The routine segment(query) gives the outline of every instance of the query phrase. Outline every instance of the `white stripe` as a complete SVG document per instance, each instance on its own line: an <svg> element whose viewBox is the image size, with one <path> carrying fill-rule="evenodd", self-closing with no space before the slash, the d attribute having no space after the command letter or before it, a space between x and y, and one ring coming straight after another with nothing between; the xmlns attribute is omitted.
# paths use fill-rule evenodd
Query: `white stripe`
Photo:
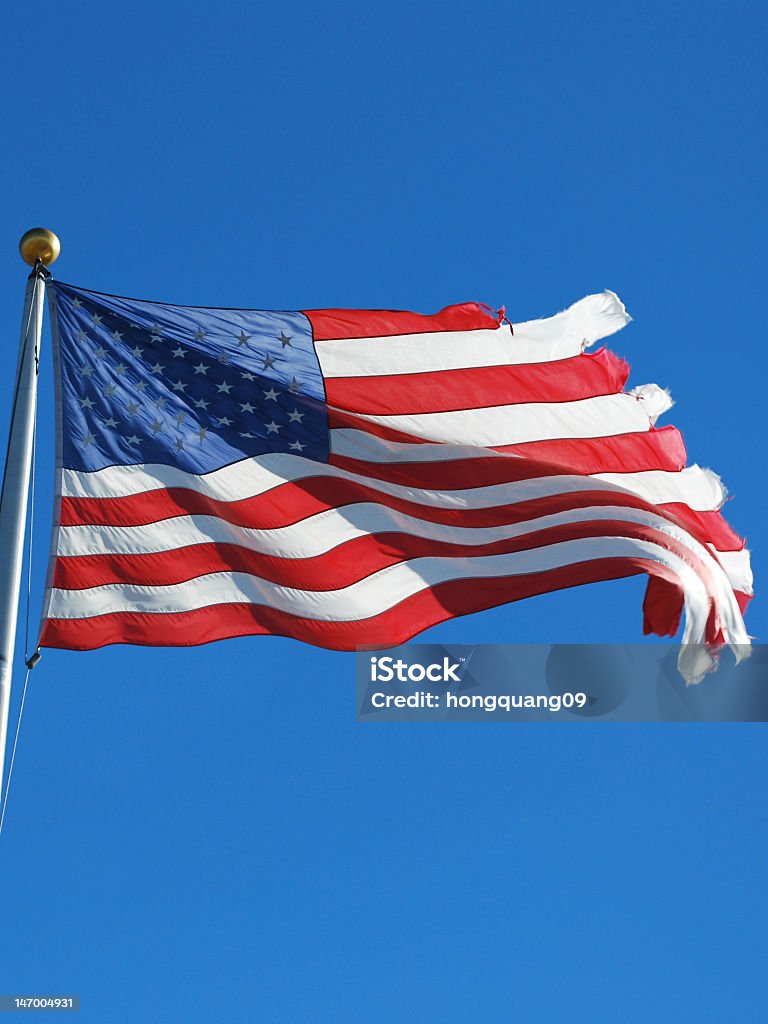
<svg viewBox="0 0 768 1024"><path fill-rule="evenodd" d="M323 375L327 378L344 377L373 377L381 375L402 374L537 362L536 346L514 338L509 325L503 324L497 328L462 332L437 332L376 338L348 339L317 342L315 348ZM550 359L558 358L551 354Z"/></svg>
<svg viewBox="0 0 768 1024"><path fill-rule="evenodd" d="M624 305L614 291L606 290L586 297L554 316L521 323L514 326L514 335L535 342L542 347L558 347L566 345L578 352L600 340L619 331L631 321Z"/></svg>
<svg viewBox="0 0 768 1024"><path fill-rule="evenodd" d="M612 291L586 297L556 316L514 325L514 335L506 323L497 328L462 332L441 332L316 342L315 347L324 377L365 377L381 375L426 372L477 367L548 362L580 354L584 348L622 328L630 319L618 297Z"/></svg>
<svg viewBox="0 0 768 1024"><path fill-rule="evenodd" d="M670 409L674 403L668 390L660 388L657 384L648 384L634 387L627 394L643 402L645 411L652 423L655 424L659 416Z"/></svg>
<svg viewBox="0 0 768 1024"><path fill-rule="evenodd" d="M711 550L716 551L716 556L726 573L734 590L753 596L753 577L750 554L747 550L719 552L710 545Z"/></svg>
<svg viewBox="0 0 768 1024"><path fill-rule="evenodd" d="M726 494L716 474L694 465L679 472L650 471L628 474L603 474L592 476L555 476L459 490L430 490L375 480L315 461L282 454L272 454L244 460L203 475L190 474L176 467L159 464L128 467L110 467L91 473L63 469L63 494L70 497L111 498L144 493L163 488L187 488L220 501L237 501L262 494L285 482L323 476L348 480L399 498L430 507L451 508L482 508L560 494L591 490L614 492L624 490L635 494L654 504L681 502L702 511L719 508ZM459 458L469 449L453 448Z"/></svg>
<svg viewBox="0 0 768 1024"><path fill-rule="evenodd" d="M714 511L720 508L726 497L726 491L719 477L709 469L704 469L695 464L677 472L656 470L643 471L635 473L610 473L596 474L590 478L633 493L652 504L682 503L695 511Z"/></svg>
<svg viewBox="0 0 768 1024"><path fill-rule="evenodd" d="M411 443L397 442L376 436L367 431L350 428L336 428L331 431L331 449L334 455L375 463L434 463L477 458L518 457L517 455L506 455L474 446L458 446L435 443Z"/></svg>
<svg viewBox="0 0 768 1024"><path fill-rule="evenodd" d="M356 420L376 423L388 428L441 443L490 447L558 439L593 438L648 431L657 417L671 402L666 392L654 385L645 385L642 393L632 394L622 393L556 403L522 403L464 410L400 415L366 415L352 414Z"/></svg>

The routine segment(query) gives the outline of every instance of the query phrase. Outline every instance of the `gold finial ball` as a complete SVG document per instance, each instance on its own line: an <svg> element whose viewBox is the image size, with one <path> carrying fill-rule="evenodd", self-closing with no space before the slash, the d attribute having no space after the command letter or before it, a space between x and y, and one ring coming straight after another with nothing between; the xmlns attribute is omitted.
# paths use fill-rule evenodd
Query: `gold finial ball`
<svg viewBox="0 0 768 1024"><path fill-rule="evenodd" d="M60 253L60 242L56 234L46 228L34 228L27 231L22 237L19 244L20 253L24 261L33 267L39 259L46 266L52 264L58 257Z"/></svg>

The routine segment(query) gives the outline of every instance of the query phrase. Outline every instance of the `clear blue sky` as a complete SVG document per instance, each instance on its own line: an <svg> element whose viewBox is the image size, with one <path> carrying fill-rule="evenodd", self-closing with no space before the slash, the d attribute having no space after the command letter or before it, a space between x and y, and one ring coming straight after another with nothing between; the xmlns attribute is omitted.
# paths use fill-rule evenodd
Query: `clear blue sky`
<svg viewBox="0 0 768 1024"><path fill-rule="evenodd" d="M587 293L609 287L621 295L636 320L611 344L633 364L632 382L668 385L678 404L664 419L684 429L691 458L720 471L734 496L728 515L753 548L758 594L768 571L765 461L766 7L755 2L617 3L219 3L46 3L8 7L3 15L0 306L5 342L0 359L0 429L5 435L25 273L15 248L22 230L41 223L58 231L64 245L56 276L94 289L188 304L278 308L398 306L426 312L469 298L506 306L513 321L552 313ZM354 722L354 659L284 640L255 638L192 649L114 648L88 654L46 652L31 681L6 831L0 842L0 992L77 992L84 1022L312 1022L709 1021L762 1019L765 899L764 726L367 726ZM641 580L548 596L442 625L423 635L431 642L637 641L641 637ZM40 601L51 504L51 370L46 351L43 382L34 602ZM752 634L767 637L768 612L758 597L748 618Z"/></svg>

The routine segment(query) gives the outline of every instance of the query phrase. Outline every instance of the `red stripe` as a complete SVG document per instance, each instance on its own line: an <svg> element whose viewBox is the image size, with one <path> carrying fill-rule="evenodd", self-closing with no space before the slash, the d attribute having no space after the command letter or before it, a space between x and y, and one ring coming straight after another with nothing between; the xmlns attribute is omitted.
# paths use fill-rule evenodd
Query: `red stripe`
<svg viewBox="0 0 768 1024"><path fill-rule="evenodd" d="M115 643L126 643L155 646L193 646L231 637L259 634L281 635L326 648L344 650L393 646L404 642L436 623L536 595L589 583L647 573L662 577L677 585L676 576L664 567L641 558L605 558L520 577L449 581L412 596L393 608L371 618L349 622L328 623L299 617L263 605L240 604L218 605L186 613L162 614L117 613L86 619L65 620L48 619L41 646L83 650L92 649Z"/></svg>
<svg viewBox="0 0 768 1024"><path fill-rule="evenodd" d="M546 363L478 367L413 374L384 375L373 377L349 377L325 378L327 399L332 406L366 415L402 415L473 409L506 404L566 402L621 392L627 380L629 365L604 348L592 355L582 355Z"/></svg>
<svg viewBox="0 0 768 1024"><path fill-rule="evenodd" d="M446 307L436 314L426 315L406 311L334 309L304 310L312 326L315 341L355 338L379 337L448 331L454 332L498 328L503 313L494 311L482 304L470 302Z"/></svg>
<svg viewBox="0 0 768 1024"><path fill-rule="evenodd" d="M648 431L596 438L576 439L557 439L523 443L498 447L495 451L567 467L568 471L575 474L605 472L636 472L655 469L678 471L684 468L687 456L681 434L673 425L657 429L652 428Z"/></svg>
<svg viewBox="0 0 768 1024"><path fill-rule="evenodd" d="M659 530L620 520L606 520L567 524L537 530L523 536L474 545L432 540L399 532L390 532L354 538L322 554L307 558L288 558L265 555L236 544L199 544L151 554L115 554L58 557L53 585L59 589L77 590L111 584L133 584L151 586L169 586L215 572L245 572L280 585L304 590L321 591L341 589L394 564L421 557L447 557L456 558L505 554L540 548L561 542L592 537L628 537L651 542L673 553L691 565L703 579L709 571L687 548Z"/></svg>
<svg viewBox="0 0 768 1024"><path fill-rule="evenodd" d="M634 472L651 469L678 471L685 466L687 457L682 436L674 425L657 429L604 437L555 439L492 447L487 450L564 467L563 471L575 474L588 474L600 472ZM329 425L330 429L352 429L400 444L415 444L436 443L429 439L403 432L333 408L328 408ZM334 447L333 432L330 446Z"/></svg>
<svg viewBox="0 0 768 1024"><path fill-rule="evenodd" d="M684 609L684 593L679 584L660 576L649 577L643 605L644 620L643 631L645 635L654 634L672 637L677 633Z"/></svg>
<svg viewBox="0 0 768 1024"><path fill-rule="evenodd" d="M696 511L682 503L668 503L660 506L664 512L680 521L688 531L698 538L704 538L706 542L714 545L718 551L741 551L745 546L745 540L738 535L728 523L719 511Z"/></svg>
<svg viewBox="0 0 768 1024"><path fill-rule="evenodd" d="M435 443L429 439L420 437L379 424L362 419L359 414L346 413L345 411L328 406L328 424L331 431L335 429L350 429L361 430L368 434L398 443L416 444ZM331 432L331 447L333 447L333 436Z"/></svg>
<svg viewBox="0 0 768 1024"><path fill-rule="evenodd" d="M546 466L546 471L534 475L587 474L610 472L634 472L650 470L678 471L684 467L686 456L681 436L674 426L609 438L579 439L568 441L546 441L508 447L522 450L505 452L525 460L525 464ZM329 460L335 466L356 474L417 487L454 489L458 480L471 480L473 486L502 482L507 479L507 460L496 457L430 462L377 463L332 453ZM521 449L530 449L530 456Z"/></svg>
<svg viewBox="0 0 768 1024"><path fill-rule="evenodd" d="M453 490L459 487L475 487L513 482L518 480L565 475L569 475L566 468L521 460L505 459L494 456L460 459L438 462L392 463L374 463L332 454L329 459L330 464L359 476L371 478L373 483L378 480L421 489Z"/></svg>

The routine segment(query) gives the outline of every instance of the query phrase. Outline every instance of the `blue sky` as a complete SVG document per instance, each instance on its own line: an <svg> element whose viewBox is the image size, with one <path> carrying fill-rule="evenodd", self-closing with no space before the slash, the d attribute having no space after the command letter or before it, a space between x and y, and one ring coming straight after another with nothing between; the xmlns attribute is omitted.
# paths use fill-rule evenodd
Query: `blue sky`
<svg viewBox="0 0 768 1024"><path fill-rule="evenodd" d="M6 429L25 273L15 245L26 227L50 225L63 239L57 277L97 290L188 304L294 309L333 306L434 309L471 298L506 307L513 321L550 314L589 292L611 287L623 297L635 321L611 343L632 365L632 382L667 385L678 403L666 419L684 430L691 460L718 469L735 498L727 513L753 549L758 595L768 567L764 460L765 8L755 3L557 3L221 4L142 2L119 8L88 3L17 5L3 13L0 311L6 330L0 377L1 430ZM0 845L0 991L79 992L82 1021L282 1021L758 1020L763 999L756 967L763 959L765 803L755 797L765 766L763 726L366 726L355 722L353 659L279 639L253 638L194 649L46 652L31 681L7 824ZM422 636L429 643L639 641L643 581L631 580L548 596L441 625ZM52 456L51 373L46 352L43 364L33 609L39 608L50 516ZM768 615L759 595L747 618L751 633L766 638Z"/></svg>

